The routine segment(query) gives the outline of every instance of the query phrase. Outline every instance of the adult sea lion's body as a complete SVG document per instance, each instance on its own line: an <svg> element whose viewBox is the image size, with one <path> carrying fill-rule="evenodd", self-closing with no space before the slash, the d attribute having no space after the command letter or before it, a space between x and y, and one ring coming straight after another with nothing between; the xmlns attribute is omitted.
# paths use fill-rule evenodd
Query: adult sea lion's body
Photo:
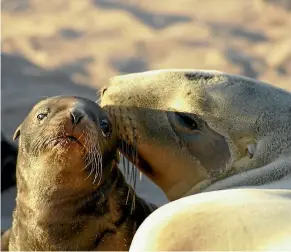
<svg viewBox="0 0 291 252"><path fill-rule="evenodd" d="M13 216L13 222L9 242L9 250L110 250L128 250L130 243L137 228L141 223L153 210L152 206L137 197L134 199L135 194L126 183L117 163L117 143L116 133L109 117L97 104L84 98L76 97L64 97L60 96L47 99L38 103L32 110L16 132L14 138L20 136L17 166L17 191L16 206Z"/></svg>
<svg viewBox="0 0 291 252"><path fill-rule="evenodd" d="M291 251L291 241L290 237L291 231L291 190L259 189L228 189L197 194L192 196L182 198L165 205L158 209L143 222L135 235L129 251L244 251Z"/></svg>
<svg viewBox="0 0 291 252"><path fill-rule="evenodd" d="M135 161L138 168L160 187L171 201L190 195L202 192L244 187L251 187L281 189L291 189L291 94L283 90L249 78L214 71L174 70L170 69L118 76L111 79L109 86L104 89L101 104L110 114L116 118L123 144L134 148L137 146L138 157ZM170 233L174 231L178 234L188 231L173 228L169 228L163 231ZM130 159L128 148L120 147L123 153ZM154 223L157 228L164 224L163 221ZM148 232L143 232L143 238L150 237ZM163 206L158 212L166 214ZM259 230L261 226L255 226L253 230ZM132 128L137 137L132 137ZM151 216L146 223L153 221ZM195 235L190 232L188 236ZM257 240L257 244L263 241ZM237 213L241 210L236 208ZM133 140L138 141L136 145ZM193 217L196 213L192 211Z"/></svg>

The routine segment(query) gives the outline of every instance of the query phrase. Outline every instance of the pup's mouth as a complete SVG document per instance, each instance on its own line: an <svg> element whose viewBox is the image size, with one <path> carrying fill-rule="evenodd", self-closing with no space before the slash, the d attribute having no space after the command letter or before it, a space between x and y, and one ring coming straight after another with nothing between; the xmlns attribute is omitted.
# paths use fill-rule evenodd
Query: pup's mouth
<svg viewBox="0 0 291 252"><path fill-rule="evenodd" d="M136 147L134 147L131 143L127 142L123 139L120 139L118 142L118 149L121 154L125 157L133 164L143 173L149 175L154 173L152 168L148 162L137 152Z"/></svg>
<svg viewBox="0 0 291 252"><path fill-rule="evenodd" d="M63 136L58 136L53 138L48 141L48 145L51 146L61 145L62 147L66 147L71 144L74 143L76 143L82 147L84 147L84 146L80 141L79 139L74 136L70 135L61 135Z"/></svg>

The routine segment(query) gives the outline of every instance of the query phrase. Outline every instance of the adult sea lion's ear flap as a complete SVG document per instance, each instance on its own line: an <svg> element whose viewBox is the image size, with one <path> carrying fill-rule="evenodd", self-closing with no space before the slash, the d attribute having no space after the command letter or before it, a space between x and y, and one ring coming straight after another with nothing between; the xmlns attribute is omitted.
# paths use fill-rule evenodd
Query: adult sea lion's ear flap
<svg viewBox="0 0 291 252"><path fill-rule="evenodd" d="M20 136L21 126L22 125L19 125L15 132L13 136L13 141L14 141Z"/></svg>

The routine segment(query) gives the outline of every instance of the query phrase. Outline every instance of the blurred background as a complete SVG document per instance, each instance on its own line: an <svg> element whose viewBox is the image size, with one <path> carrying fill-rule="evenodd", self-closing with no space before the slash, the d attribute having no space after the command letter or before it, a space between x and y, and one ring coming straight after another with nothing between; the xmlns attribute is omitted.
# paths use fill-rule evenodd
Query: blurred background
<svg viewBox="0 0 291 252"><path fill-rule="evenodd" d="M291 0L160 0L2 0L2 41L1 62L2 66L1 99L1 130L8 141L18 126L35 103L47 96L74 94L96 100L96 93L99 88L107 83L108 79L115 75L164 68L183 68L214 69L247 76L265 81L277 86L291 91ZM1 193L1 224L2 230L11 225L11 214L14 207L15 187ZM140 195L152 202L162 204L166 201L162 193L144 177L142 181L138 183L137 190Z"/></svg>

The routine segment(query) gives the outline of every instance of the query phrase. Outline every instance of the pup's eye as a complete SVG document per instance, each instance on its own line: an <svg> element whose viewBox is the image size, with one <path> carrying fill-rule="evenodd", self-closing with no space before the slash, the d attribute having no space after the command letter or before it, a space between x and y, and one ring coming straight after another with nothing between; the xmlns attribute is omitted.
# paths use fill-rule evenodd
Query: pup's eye
<svg viewBox="0 0 291 252"><path fill-rule="evenodd" d="M181 113L175 112L176 115L180 123L184 126L192 130L197 130L198 128L197 124L195 120L189 116L183 113Z"/></svg>
<svg viewBox="0 0 291 252"><path fill-rule="evenodd" d="M109 123L108 120L104 119L100 121L99 125L102 132L103 137L106 138L110 137L111 133L111 128Z"/></svg>
<svg viewBox="0 0 291 252"><path fill-rule="evenodd" d="M47 117L48 114L46 113L41 113L37 115L37 119L41 121L42 120Z"/></svg>

